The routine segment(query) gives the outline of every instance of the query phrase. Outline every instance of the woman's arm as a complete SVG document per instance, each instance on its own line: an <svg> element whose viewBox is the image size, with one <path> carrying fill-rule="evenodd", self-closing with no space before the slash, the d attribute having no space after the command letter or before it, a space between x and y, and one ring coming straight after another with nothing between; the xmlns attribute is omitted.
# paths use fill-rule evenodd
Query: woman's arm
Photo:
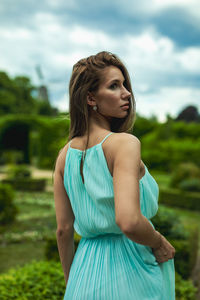
<svg viewBox="0 0 200 300"><path fill-rule="evenodd" d="M60 152L56 162L54 177L54 195L56 216L57 226L56 235L59 254L64 274L66 284L67 284L70 268L73 260L74 254L74 229L73 225L74 221L74 216L68 196L64 187L63 180L64 169L66 153L66 148L63 148Z"/></svg>
<svg viewBox="0 0 200 300"><path fill-rule="evenodd" d="M113 160L113 180L115 200L115 212L116 222L125 235L132 240L137 243L149 246L155 250L155 255L160 262L165 259L168 259L173 257L175 253L175 249L167 241L162 235L155 230L146 217L142 215L140 207L140 194L139 183L141 155L141 145L139 140L132 134L122 133L116 144Z"/></svg>

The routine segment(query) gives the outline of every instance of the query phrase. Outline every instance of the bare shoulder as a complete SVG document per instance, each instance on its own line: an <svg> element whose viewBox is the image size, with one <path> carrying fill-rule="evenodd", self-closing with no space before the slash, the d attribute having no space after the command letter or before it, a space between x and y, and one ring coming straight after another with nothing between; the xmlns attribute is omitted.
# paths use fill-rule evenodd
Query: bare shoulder
<svg viewBox="0 0 200 300"><path fill-rule="evenodd" d="M115 133L114 136L116 136L116 140L120 140L118 141L128 143L131 142L140 143L140 141L137 137L132 134L124 132L120 132L122 133Z"/></svg>
<svg viewBox="0 0 200 300"><path fill-rule="evenodd" d="M128 151L128 150L132 151L135 149L140 149L141 145L141 143L139 139L135 136L134 135L129 133L126 133L122 132L124 133L115 133L113 136L112 142L114 153L116 153L120 151Z"/></svg>
<svg viewBox="0 0 200 300"><path fill-rule="evenodd" d="M61 148L58 154L56 161L55 171L57 172L61 172L62 176L64 173L64 169L66 156L69 145L69 141L63 148Z"/></svg>

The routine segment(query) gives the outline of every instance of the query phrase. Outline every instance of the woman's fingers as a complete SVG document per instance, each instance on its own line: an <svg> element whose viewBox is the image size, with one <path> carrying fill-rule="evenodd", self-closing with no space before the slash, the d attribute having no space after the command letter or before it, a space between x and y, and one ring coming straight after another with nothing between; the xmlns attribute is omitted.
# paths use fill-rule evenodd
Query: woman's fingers
<svg viewBox="0 0 200 300"><path fill-rule="evenodd" d="M162 238L162 242L161 246L157 249L153 249L153 253L157 261L158 262L160 263L168 261L169 259L173 259L175 255L175 249L163 236Z"/></svg>

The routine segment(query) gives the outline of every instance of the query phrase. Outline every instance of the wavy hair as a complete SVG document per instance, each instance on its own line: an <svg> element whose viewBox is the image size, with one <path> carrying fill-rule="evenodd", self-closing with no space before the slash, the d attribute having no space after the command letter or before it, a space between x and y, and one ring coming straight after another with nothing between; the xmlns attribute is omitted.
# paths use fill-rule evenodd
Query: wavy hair
<svg viewBox="0 0 200 300"><path fill-rule="evenodd" d="M96 92L99 86L102 79L104 69L110 66L114 66L120 69L125 79L124 84L125 88L131 93L130 101L130 105L127 116L123 118L115 118L114 116L110 122L110 127L112 132L129 132L132 130L135 120L136 113L135 110L135 101L128 72L125 66L120 59L116 55L106 51L102 51L94 55L89 56L78 61L73 67L71 78L69 84L69 104L70 124L68 140L78 136L82 136L87 132L87 141L85 149L82 156L80 167L80 173L84 184L83 165L85 157L89 139L89 119L90 115L89 111L89 107L86 100L88 92Z"/></svg>

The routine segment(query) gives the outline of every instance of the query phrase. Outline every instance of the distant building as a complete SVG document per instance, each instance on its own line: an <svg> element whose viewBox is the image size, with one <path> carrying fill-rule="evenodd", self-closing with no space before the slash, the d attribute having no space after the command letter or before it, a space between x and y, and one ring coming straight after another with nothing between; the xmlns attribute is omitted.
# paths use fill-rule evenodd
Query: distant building
<svg viewBox="0 0 200 300"><path fill-rule="evenodd" d="M47 87L43 85L42 85L38 87L38 98L41 100L49 103L49 99Z"/></svg>

